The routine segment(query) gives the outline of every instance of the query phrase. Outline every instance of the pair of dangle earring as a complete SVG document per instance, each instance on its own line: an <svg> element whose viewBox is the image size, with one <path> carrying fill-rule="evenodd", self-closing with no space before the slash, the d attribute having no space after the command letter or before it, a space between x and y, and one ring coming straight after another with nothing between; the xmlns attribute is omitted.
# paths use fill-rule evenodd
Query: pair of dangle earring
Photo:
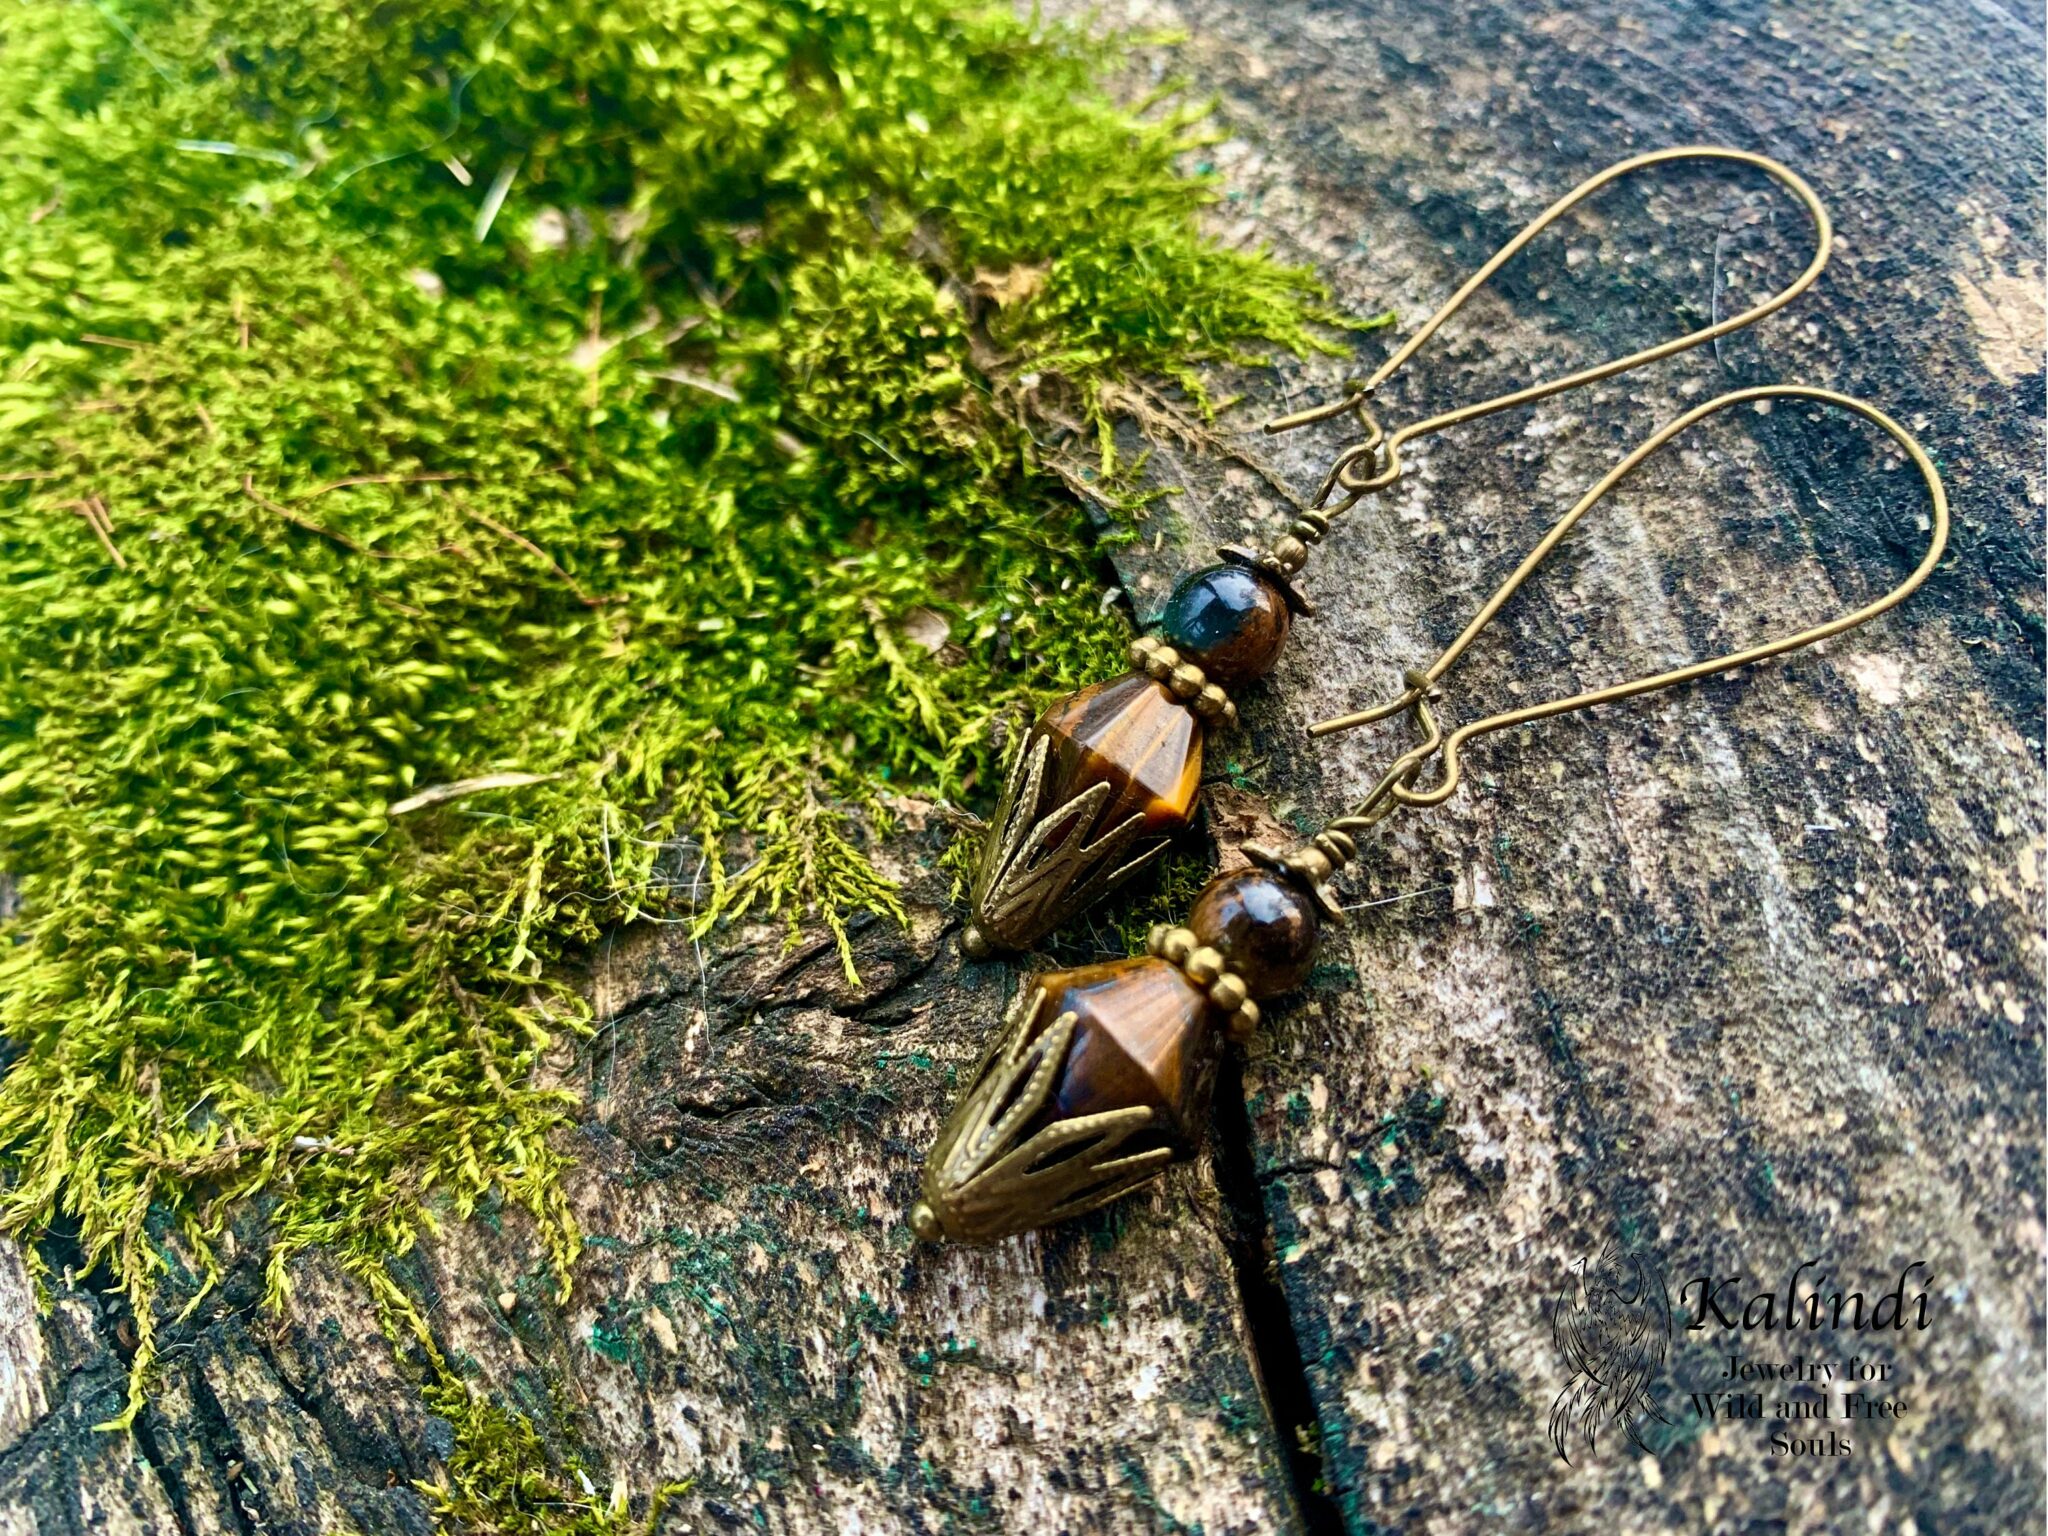
<svg viewBox="0 0 2048 1536"><path fill-rule="evenodd" d="M1030 977L994 1043L943 1127L925 1166L911 1225L926 1241L989 1242L1067 1219L1119 1197L1199 1151L1224 1038L1245 1039L1258 1018L1256 999L1288 991L1307 978L1322 927L1343 922L1329 879L1357 855L1357 838L1399 810L1442 805L1460 786L1462 749L1485 734L1664 689L1797 650L1865 623L1903 601L1928 578L1943 553L1949 522L1945 489L1926 451L1896 422L1866 402L1799 384L1737 390L1688 411L1643 441L1560 518L1429 668L1407 672L1404 691L1384 704L1310 727L1315 736L1411 714L1422 739L1392 763L1356 809L1331 821L1311 839L1286 850L1246 847L1253 867L1219 875L1199 894L1185 926L1154 928L1147 955ZM1665 444L1705 418L1745 402L1789 398L1852 412L1890 435L1917 467L1931 500L1931 536L1918 566L1900 585L1852 612L1771 642L1669 671L1441 730L1430 701L1433 691L1479 634L1586 512ZM1434 784L1418 782L1431 759L1439 760Z"/></svg>
<svg viewBox="0 0 2048 1536"><path fill-rule="evenodd" d="M1236 719L1229 691L1264 676L1279 661L1293 618L1313 611L1292 581L1336 518L1367 494L1389 488L1403 476L1402 445L1460 424L1569 391L1682 352L1753 324L1805 292L1826 266L1832 241L1830 219L1812 189L1790 169L1760 155L1716 147L1680 147L1645 154L1611 165L1558 200L1490 258L1362 386L1333 403L1268 423L1268 432L1284 431L1350 413L1363 435L1337 458L1313 505L1266 550L1224 546L1222 563L1183 578L1166 602L1160 633L1133 642L1130 672L1053 703L1033 726L1013 761L975 876L961 947L970 958L1022 951L1159 856L1194 819L1206 730ZM1761 170L1790 192L1811 219L1816 251L1793 283L1743 312L1619 359L1385 431L1371 409L1372 398L1499 269L1566 212L1619 178L1676 161L1721 161Z"/></svg>

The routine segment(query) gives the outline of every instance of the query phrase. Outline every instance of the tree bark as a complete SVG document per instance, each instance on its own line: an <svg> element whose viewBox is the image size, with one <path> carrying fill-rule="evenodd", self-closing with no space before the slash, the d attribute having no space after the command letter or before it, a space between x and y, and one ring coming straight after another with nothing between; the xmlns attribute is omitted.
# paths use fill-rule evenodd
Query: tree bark
<svg viewBox="0 0 2048 1536"><path fill-rule="evenodd" d="M852 987L827 940L744 926L695 947L678 926L622 932L590 964L602 1030L555 1068L585 1099L569 1193L590 1245L560 1306L530 1223L510 1210L447 1226L400 1269L448 1360L633 1499L685 1479L661 1530L930 1531L2021 1530L2042 1520L2042 91L2040 9L1985 0L1583 4L1161 1L1117 17L1188 34L1156 62L1220 97L1218 230L1315 265L1354 313L1395 306L1405 333L1546 202L1617 156L1686 141L1759 148L1799 168L1833 210L1841 239L1817 290L1760 326L1653 368L1421 442L1402 485L1342 518L1306 575L1319 609L1212 760L1210 837L1226 855L1252 826L1311 826L1351 804L1405 739L1395 724L1305 745L1304 724L1396 693L1402 669L1428 662L1554 517L1655 425L1726 388L1783 379L1861 394L1916 431L1945 470L1956 516L1951 556L1905 609L1809 654L1474 744L1462 792L1369 838L1344 888L1353 919L1223 1087L1218 1156L1087 1222L984 1252L921 1249L904 1226L923 1152L1018 976L958 961L939 852L950 832L912 803L883 857L903 879L913 922L860 928ZM419 1531L450 1439L354 1282L315 1256L282 1316L259 1306L257 1227L224 1290L169 1340L136 1433L92 1432L121 1402L129 1326L54 1244L50 1309L36 1312L18 1252L0 1264L0 1531ZM1924 500L1909 466L1848 419L1787 405L1715 418L1593 513L1445 682L1450 720L1656 670L1853 607L1911 568ZM1769 292L1804 261L1804 220L1760 180L1677 171L1602 199L1505 272L1379 398L1392 423L1632 350ZM1698 1274L1778 1291L1802 1260L1874 1296L1917 1260L1933 1290L1929 1329L1876 1336L1692 1332L1683 1299L1646 1452L1611 1432L1567 1466L1545 1434L1562 1380L1548 1309L1609 1241L1657 1258L1674 1289ZM1342 443L1334 427L1266 441L1261 416L1325 397L1393 344L1369 337L1360 358L1246 372L1215 433L1155 440L1154 478L1181 490L1116 567L1140 621L1212 543L1272 532ZM1846 1457L1773 1458L1769 1424L1699 1423L1687 1397L1742 1358L1861 1354L1893 1363L1903 1419L1850 1425Z"/></svg>

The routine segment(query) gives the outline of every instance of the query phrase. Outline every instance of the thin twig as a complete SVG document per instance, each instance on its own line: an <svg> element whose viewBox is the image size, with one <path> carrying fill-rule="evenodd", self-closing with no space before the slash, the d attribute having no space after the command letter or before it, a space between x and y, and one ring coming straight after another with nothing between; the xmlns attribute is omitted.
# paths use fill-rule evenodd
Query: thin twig
<svg viewBox="0 0 2048 1536"><path fill-rule="evenodd" d="M478 213L473 230L475 241L480 244L487 238L523 161L523 156L515 154L501 165Z"/></svg>
<svg viewBox="0 0 2048 1536"><path fill-rule="evenodd" d="M304 1152L317 1152L328 1153L338 1156L352 1156L356 1150L353 1146L338 1146L331 1136L316 1137L303 1135L295 1135L290 1142L294 1150Z"/></svg>
<svg viewBox="0 0 2048 1536"><path fill-rule="evenodd" d="M513 788L551 781L560 777L559 773L538 774L526 772L513 771L482 776L427 788L390 805L386 812L387 817L394 818L478 792L503 788Z"/></svg>
<svg viewBox="0 0 2048 1536"><path fill-rule="evenodd" d="M590 596L579 585L545 550L519 533L476 510L465 506L466 515L492 531L518 545L548 565L580 601L591 607L603 607L607 600Z"/></svg>
<svg viewBox="0 0 2048 1536"><path fill-rule="evenodd" d="M318 523L265 496L254 488L252 475L245 474L243 488L249 498L291 523L330 540L354 553L363 553L361 546L345 536Z"/></svg>
<svg viewBox="0 0 2048 1536"><path fill-rule="evenodd" d="M425 619L427 615L425 610L403 602L387 593L381 592L373 593L374 598L381 603L393 608L413 619Z"/></svg>
<svg viewBox="0 0 2048 1536"><path fill-rule="evenodd" d="M65 509L74 511L88 524L117 568L125 570L128 564L111 538L111 523L106 517L104 504L96 494L90 499L75 500L63 504Z"/></svg>
<svg viewBox="0 0 2048 1536"><path fill-rule="evenodd" d="M315 499L332 491L361 485L435 483L469 479L469 475L458 472L431 472L411 475L389 474L369 474L346 477L323 485L302 494L296 499L303 501Z"/></svg>
<svg viewBox="0 0 2048 1536"><path fill-rule="evenodd" d="M682 369L645 370L646 376L680 384L731 403L739 403L743 397L732 387L714 379Z"/></svg>

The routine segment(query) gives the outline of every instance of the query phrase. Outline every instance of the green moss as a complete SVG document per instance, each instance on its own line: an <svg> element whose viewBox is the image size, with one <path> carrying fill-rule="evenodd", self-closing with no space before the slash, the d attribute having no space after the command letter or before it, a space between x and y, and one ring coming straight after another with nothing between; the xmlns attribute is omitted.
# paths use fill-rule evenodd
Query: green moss
<svg viewBox="0 0 2048 1536"><path fill-rule="evenodd" d="M1207 849L1174 850L1163 856L1157 869L1128 897L1121 901L1112 916L1119 944L1126 955L1142 954L1153 926L1185 924L1197 897L1216 875L1214 857Z"/></svg>
<svg viewBox="0 0 2048 1536"><path fill-rule="evenodd" d="M440 1351L420 1312L392 1281L380 1273L371 1278L381 1327L396 1349L417 1353L428 1373L423 1395L427 1408L449 1422L455 1449L436 1478L415 1484L443 1524L482 1536L652 1536L669 1500L688 1490L687 1483L662 1484L644 1498L642 1512L635 1516L632 1496L623 1481L601 1491L578 1460L555 1456L527 1416L505 1409L471 1387Z"/></svg>
<svg viewBox="0 0 2048 1536"><path fill-rule="evenodd" d="M551 1135L575 1106L531 1082L541 1052L585 1023L561 963L606 926L650 914L705 923L747 907L828 924L900 909L867 857L884 784L950 797L990 782L993 715L1109 669L1125 638L1099 608L1075 483L1128 511L1106 427L1127 380L1164 376L1199 397L1198 364L1318 345L1313 282L1199 235L1206 186L1176 168L1201 131L1190 114L1131 113L1096 88L1102 48L995 8L895 0L541 0L504 9L404 0L375 14L300 0L28 0L0 33L0 560L0 829L20 900L0 956L0 1141L10 1173L0 1224L31 1243L63 1214L135 1303L139 1404L167 1225L211 1266L232 1215L268 1195L272 1298L292 1254L318 1243L365 1276L416 1240L434 1198L460 1218L494 1189L540 1220L563 1281L578 1249Z"/></svg>

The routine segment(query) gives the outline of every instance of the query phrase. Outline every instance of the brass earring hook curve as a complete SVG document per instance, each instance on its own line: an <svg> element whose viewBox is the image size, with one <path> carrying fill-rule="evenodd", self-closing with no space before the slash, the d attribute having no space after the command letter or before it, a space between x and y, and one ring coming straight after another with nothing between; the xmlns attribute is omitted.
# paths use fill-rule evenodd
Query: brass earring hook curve
<svg viewBox="0 0 2048 1536"><path fill-rule="evenodd" d="M1275 419L1263 427L1268 434L1280 433L1351 412L1366 437L1344 449L1313 504L1319 508L1340 485L1350 496L1335 512L1345 510L1366 494L1392 486L1404 473L1399 450L1405 443L1496 412L1531 403L1672 356L1751 325L1778 310L1811 287L1831 259L1833 237L1831 218L1812 187L1792 169L1761 154L1715 146L1680 146L1653 151L1615 163L1579 184L1539 215L1483 265L1363 384L1349 389L1341 399ZM1373 395L1419 351L1445 322L1506 263L1567 212L1614 181L1651 167L1683 160L1719 161L1756 168L1787 189L1810 217L1815 235L1815 254L1793 283L1739 314L1615 360L1434 416L1387 433L1369 408ZM1367 474L1357 472L1360 459L1373 466Z"/></svg>
<svg viewBox="0 0 2048 1536"><path fill-rule="evenodd" d="M1898 605L1924 583L1944 553L1949 531L1948 503L1942 478L1923 446L1895 420L1867 402L1826 389L1778 383L1731 392L1685 412L1633 449L1554 524L1431 667L1406 674L1407 688L1400 696L1376 707L1309 726L1311 737L1320 737L1425 707L1426 695L1581 517L1666 443L1708 417L1741 403L1783 398L1802 399L1843 409L1879 427L1900 444L1919 472L1931 498L1932 530L1927 549L1911 575L1881 596L1851 612L1783 638L1643 678L1487 717L1457 728L1439 739L1432 721L1424 743L1400 757L1365 802L1368 807L1393 802L1414 806L1440 805L1456 791L1461 777L1460 751L1467 742L1488 733L1678 685L1797 650L1864 624ZM1412 786L1423 761L1439 752L1443 760L1439 783L1420 791Z"/></svg>

